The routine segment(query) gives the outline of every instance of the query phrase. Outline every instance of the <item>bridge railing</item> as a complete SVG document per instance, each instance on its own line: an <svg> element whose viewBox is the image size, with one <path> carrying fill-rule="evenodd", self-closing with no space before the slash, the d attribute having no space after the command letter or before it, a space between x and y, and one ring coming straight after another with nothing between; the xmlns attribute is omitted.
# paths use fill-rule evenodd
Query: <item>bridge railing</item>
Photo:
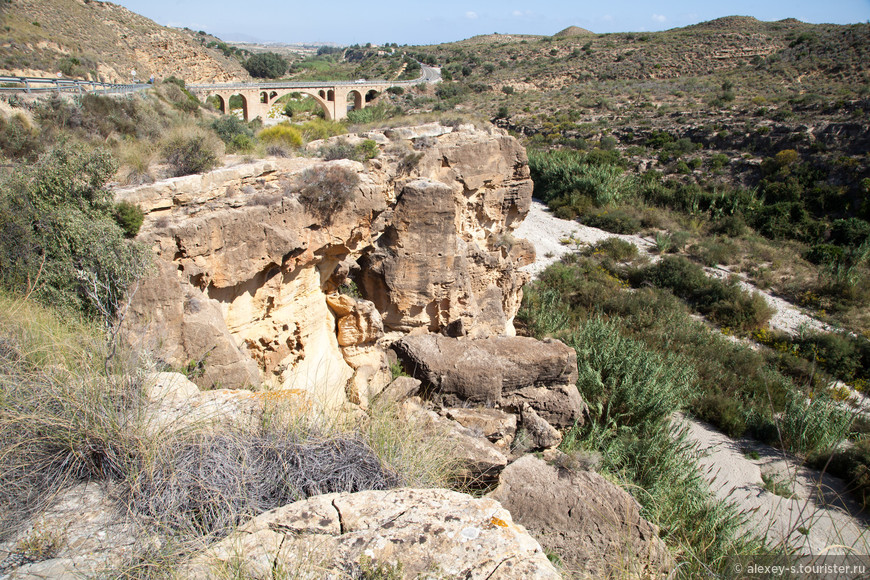
<svg viewBox="0 0 870 580"><path fill-rule="evenodd" d="M16 77L10 76L0 76L0 93L41 93L52 92L81 94L85 92L93 92L107 94L127 94L147 89L152 85L143 83L133 84L119 84L62 78Z"/></svg>

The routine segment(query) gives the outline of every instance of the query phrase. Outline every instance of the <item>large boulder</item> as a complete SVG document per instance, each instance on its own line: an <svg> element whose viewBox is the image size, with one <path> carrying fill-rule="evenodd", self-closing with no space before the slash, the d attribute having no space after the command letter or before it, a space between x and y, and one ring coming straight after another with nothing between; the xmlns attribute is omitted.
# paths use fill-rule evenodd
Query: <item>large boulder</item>
<svg viewBox="0 0 870 580"><path fill-rule="evenodd" d="M586 407L576 387L577 375L576 354L573 349L556 340L539 341L528 337L495 337L483 339L460 339L434 334L406 336L395 343L394 348L403 360L406 369L434 390L434 394L446 405L457 406L466 402L495 405L517 413L527 404L549 423L560 428L573 426L578 421L582 423Z"/></svg>
<svg viewBox="0 0 870 580"><path fill-rule="evenodd" d="M640 506L629 494L597 473L589 471L571 471L554 467L531 455L526 455L507 467L501 474L498 487L487 496L497 500L548 549L557 553L569 571L581 578L647 578L663 576L673 568L674 563L656 528L640 515Z"/></svg>
<svg viewBox="0 0 870 580"><path fill-rule="evenodd" d="M465 427L458 422L442 417L433 411L423 407L419 398L414 397L402 402L399 408L400 418L414 426L414 430L420 438L426 439L434 437L443 438L444 444L451 446L451 455L456 463L454 478L463 485L474 487L483 487L495 483L501 470L509 463L503 447L498 447L487 439L481 432Z"/></svg>
<svg viewBox="0 0 870 580"><path fill-rule="evenodd" d="M362 569L398 572L401 578L436 577L459 577L469 579L502 579L513 578L550 579L561 578L539 546L497 501L440 489L399 489L395 490L321 495L266 512L243 525L229 537L212 546L185 566L182 576L193 579L211 578L216 571L233 566L244 570L247 577L272 577L275 572L291 572L299 578L357 577Z"/></svg>

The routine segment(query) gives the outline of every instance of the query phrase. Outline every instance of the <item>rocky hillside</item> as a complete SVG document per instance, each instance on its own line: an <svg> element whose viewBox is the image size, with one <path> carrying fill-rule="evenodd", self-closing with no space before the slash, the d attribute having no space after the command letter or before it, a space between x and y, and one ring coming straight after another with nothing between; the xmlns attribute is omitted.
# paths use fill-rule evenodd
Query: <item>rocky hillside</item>
<svg viewBox="0 0 870 580"><path fill-rule="evenodd" d="M379 341L400 338L405 332L443 332L455 336L481 337L513 333L513 321L527 276L517 270L535 257L530 245L509 235L528 211L532 190L525 153L517 141L498 129L453 128L432 125L417 129L399 129L369 134L385 151L368 167L348 159L325 164L310 158L271 161L167 181L118 192L118 198L139 204L148 214L139 238L157 251L159 275L143 283L135 298L133 322L148 328L144 341L163 341L162 357L175 365L208 358L201 384L234 387L264 383L271 388L300 389L327 405L364 401L387 383L391 375ZM345 294L334 293L344 283Z"/></svg>
<svg viewBox="0 0 870 580"><path fill-rule="evenodd" d="M115 4L93 0L7 0L0 7L0 74L55 77L60 71L66 77L95 79L107 82L131 82L134 69L138 79L176 77L192 82L224 82L251 78L238 61L224 56L219 50L205 48L194 33L165 27Z"/></svg>

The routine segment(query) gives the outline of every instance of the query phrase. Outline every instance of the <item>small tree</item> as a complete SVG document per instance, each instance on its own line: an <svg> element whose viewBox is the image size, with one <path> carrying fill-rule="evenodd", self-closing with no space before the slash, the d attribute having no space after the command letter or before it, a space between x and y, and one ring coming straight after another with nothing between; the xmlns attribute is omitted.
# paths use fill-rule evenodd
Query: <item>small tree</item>
<svg viewBox="0 0 870 580"><path fill-rule="evenodd" d="M250 57L243 65L246 70L253 76L259 78L278 78L285 74L288 69L288 64L286 60L278 54L270 52L256 54Z"/></svg>

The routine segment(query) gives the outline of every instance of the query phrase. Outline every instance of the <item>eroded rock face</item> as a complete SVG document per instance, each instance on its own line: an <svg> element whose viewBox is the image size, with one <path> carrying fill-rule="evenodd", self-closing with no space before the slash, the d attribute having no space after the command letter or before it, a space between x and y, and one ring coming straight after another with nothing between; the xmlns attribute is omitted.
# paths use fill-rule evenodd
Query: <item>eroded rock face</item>
<svg viewBox="0 0 870 580"><path fill-rule="evenodd" d="M554 467L531 455L526 455L509 465L501 474L498 487L487 496L498 501L547 548L556 551L572 574L582 578L645 578L664 577L673 566L673 560L654 526L641 517L638 504L629 494L597 473L586 471L570 471Z"/></svg>
<svg viewBox="0 0 870 580"><path fill-rule="evenodd" d="M415 377L430 385L446 405L457 405L463 402L498 405L513 412L519 412L526 403L549 423L557 427L570 427L577 421L583 422L585 405L576 387L577 374L576 355L573 349L556 340L540 341L526 337L496 337L484 339L460 339L431 334L420 336L408 335L394 345L406 367Z"/></svg>
<svg viewBox="0 0 870 580"><path fill-rule="evenodd" d="M533 256L524 242L509 235L528 210L532 189L524 149L502 131L466 127L396 133L392 142L382 133L377 143L386 143L382 156L366 165L342 159L328 164L356 177L350 201L325 219L321 212L299 201L309 170L324 163L315 159L270 160L120 191L117 198L139 203L149 213L138 239L154 248L157 266L154 275L140 283L127 322L129 340L142 343L176 368L193 361L204 361L205 374L197 379L198 385L234 388L263 384L268 388L301 389L326 406L337 406L348 400L364 404L389 382L386 360L377 342L383 333L421 329L479 336L514 333L512 323L527 276L517 270ZM356 276L363 297L346 309L339 298L327 300L347 273ZM410 141L426 139L417 151ZM410 164L404 151L415 151Z"/></svg>
<svg viewBox="0 0 870 580"><path fill-rule="evenodd" d="M321 495L264 513L240 527L238 531L194 559L184 569L183 576L191 579L207 578L222 565L241 561L249 577L271 577L275 570L292 572L302 578L317 578L342 572L355 577L365 559L393 571L401 570L403 579L432 576L474 579L503 578L555 579L560 577L539 546L497 501L440 489L399 489L395 490Z"/></svg>

